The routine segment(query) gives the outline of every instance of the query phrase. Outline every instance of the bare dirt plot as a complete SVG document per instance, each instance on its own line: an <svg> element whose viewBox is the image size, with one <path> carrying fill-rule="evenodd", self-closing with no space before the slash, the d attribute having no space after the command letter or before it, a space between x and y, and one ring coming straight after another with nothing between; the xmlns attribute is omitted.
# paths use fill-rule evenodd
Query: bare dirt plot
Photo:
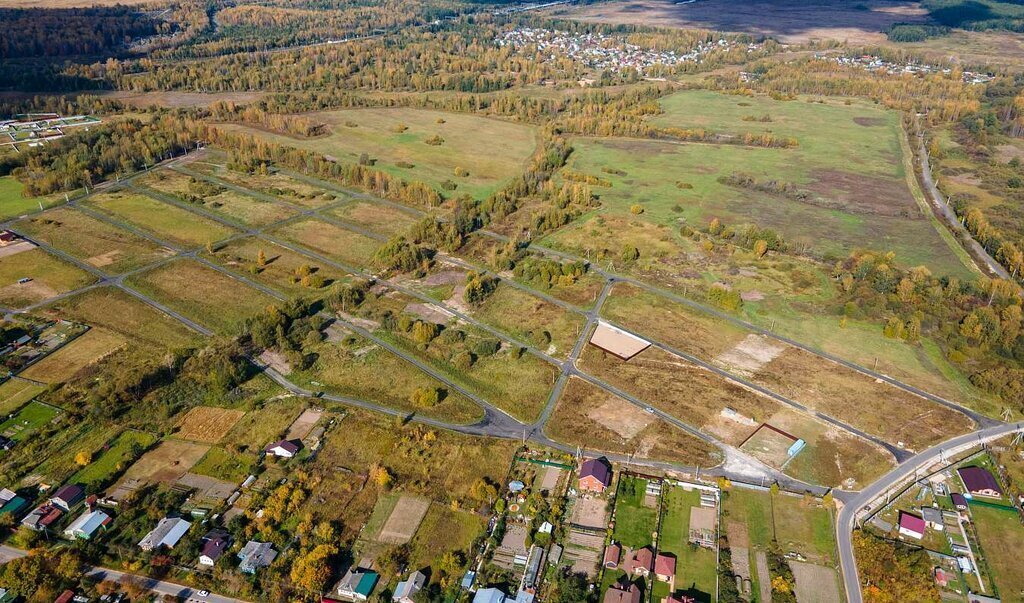
<svg viewBox="0 0 1024 603"><path fill-rule="evenodd" d="M127 341L117 333L98 328L93 328L22 372L23 377L46 383L59 383L71 378L82 369L99 361L123 348Z"/></svg>
<svg viewBox="0 0 1024 603"><path fill-rule="evenodd" d="M758 581L761 601L771 601L771 578L766 553L763 551L756 551L756 566L758 577ZM841 599L834 599L835 602Z"/></svg>
<svg viewBox="0 0 1024 603"><path fill-rule="evenodd" d="M742 444L741 449L769 465L778 469L782 466L789 457L787 451L796 440L773 429L766 423L758 428L756 432Z"/></svg>
<svg viewBox="0 0 1024 603"><path fill-rule="evenodd" d="M547 467L544 472L541 479L540 488L543 491L552 491L558 484L559 479L563 472L564 471L556 467Z"/></svg>
<svg viewBox="0 0 1024 603"><path fill-rule="evenodd" d="M200 499L212 501L222 501L227 499L235 490L235 484L225 481L206 476L190 473L186 473L176 481L177 484L197 490L196 496Z"/></svg>
<svg viewBox="0 0 1024 603"><path fill-rule="evenodd" d="M427 321L439 324L445 324L454 316L436 306L424 303L414 303L406 306L405 311Z"/></svg>
<svg viewBox="0 0 1024 603"><path fill-rule="evenodd" d="M721 461L719 451L709 444L639 408L631 403L589 383L574 377L569 381L545 429L548 436L567 444L604 452L635 454L641 457L704 466L715 465Z"/></svg>
<svg viewBox="0 0 1024 603"><path fill-rule="evenodd" d="M833 39L856 44L873 44L886 42L885 30L895 22L929 22L926 11L916 2L890 2L875 0L853 3L837 0L808 3L801 0L756 0L740 3L723 0L699 0L695 2L679 2L672 0L632 0L625 2L606 2L560 10L556 14L583 20L611 23L641 24L645 26L699 28L717 31L740 32L774 37L785 43L803 43L813 39Z"/></svg>
<svg viewBox="0 0 1024 603"><path fill-rule="evenodd" d="M202 406L191 408L180 421L176 436L182 439L210 443L216 443L223 438L245 413L241 410Z"/></svg>
<svg viewBox="0 0 1024 603"><path fill-rule="evenodd" d="M841 600L837 575L834 569L813 564L791 561L789 563L796 581L795 592L798 603L830 603Z"/></svg>
<svg viewBox="0 0 1024 603"><path fill-rule="evenodd" d="M796 348L790 348L766 365L752 377L753 381L776 392L830 415L893 443L902 442L911 449L920 450L956 434L964 433L973 428L973 422L964 415L858 372Z"/></svg>
<svg viewBox="0 0 1024 603"><path fill-rule="evenodd" d="M715 358L714 363L734 373L746 376L752 375L788 348L765 336L757 334L750 334L734 347Z"/></svg>
<svg viewBox="0 0 1024 603"><path fill-rule="evenodd" d="M259 360L283 375L289 375L292 371L292 367L283 354L275 350L265 349L259 356Z"/></svg>
<svg viewBox="0 0 1024 603"><path fill-rule="evenodd" d="M600 322L591 337L590 343L623 359L627 360L642 352L650 346L650 342L604 322Z"/></svg>
<svg viewBox="0 0 1024 603"><path fill-rule="evenodd" d="M306 409L295 420L291 425L285 438L286 440L304 439L310 432L323 415L322 411L310 409Z"/></svg>
<svg viewBox="0 0 1024 603"><path fill-rule="evenodd" d="M170 483L177 481L208 451L210 446L177 440L165 440L156 447L143 455L126 471L121 482Z"/></svg>
<svg viewBox="0 0 1024 603"><path fill-rule="evenodd" d="M602 530L607 528L608 522L607 500L589 496L576 497L569 522L575 525Z"/></svg>
<svg viewBox="0 0 1024 603"><path fill-rule="evenodd" d="M384 524L377 539L382 542L393 544L403 544L410 541L425 516L430 505L430 501L422 497L403 495L398 501L387 520Z"/></svg>
<svg viewBox="0 0 1024 603"><path fill-rule="evenodd" d="M729 443L738 444L751 432L749 427L722 418L720 412L728 407L758 422L763 422L782 407L777 402L756 394L719 376L657 348L651 348L626 362L594 348L589 348L584 353L579 363L580 368L635 396L695 427L703 427Z"/></svg>
<svg viewBox="0 0 1024 603"><path fill-rule="evenodd" d="M36 245L26 240L24 240L19 242L13 243L0 248L0 258L9 256L34 249Z"/></svg>

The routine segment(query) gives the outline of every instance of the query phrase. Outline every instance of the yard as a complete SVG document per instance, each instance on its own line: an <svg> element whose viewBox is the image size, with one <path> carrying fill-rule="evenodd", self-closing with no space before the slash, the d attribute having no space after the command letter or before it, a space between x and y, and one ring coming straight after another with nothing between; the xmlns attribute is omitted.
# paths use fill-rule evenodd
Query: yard
<svg viewBox="0 0 1024 603"><path fill-rule="evenodd" d="M676 555L676 591L682 591L700 601L711 602L716 600L717 589L717 556L714 550L692 546L688 543L691 508L700 506L700 491L694 489L687 491L684 487L672 486L665 490L658 551ZM667 595L667 585L659 584L654 588L655 598L661 590Z"/></svg>
<svg viewBox="0 0 1024 603"><path fill-rule="evenodd" d="M403 179L424 182L438 189L446 180L458 184L454 194L468 193L476 198L484 198L508 179L521 172L535 146L535 130L531 127L498 119L462 114L406 108L368 108L315 113L306 115L311 119L318 119L329 125L331 132L326 136L306 139L277 134L242 125L225 124L218 127L235 132L243 132L284 145L313 150L347 163L357 163L364 152L376 168ZM435 135L444 139L441 145L431 145L424 141ZM456 176L456 167L468 171L468 176ZM494 152L494 141L500 141L502 152Z"/></svg>
<svg viewBox="0 0 1024 603"><path fill-rule="evenodd" d="M1024 566L1020 562L1020 552L1024 546L1024 529L1016 513L1006 510L972 505L970 511L985 559L991 570L991 577L1004 601L1016 600L1017 596L1024 591Z"/></svg>
<svg viewBox="0 0 1024 603"><path fill-rule="evenodd" d="M157 439L153 434L132 430L126 430L119 435L111 442L98 452L98 456L72 476L70 482L84 484L89 491L97 491L96 485L102 485L115 475L126 469L128 464L138 456L141 452L155 443Z"/></svg>
<svg viewBox="0 0 1024 603"><path fill-rule="evenodd" d="M12 417L0 424L0 435L16 441L24 440L36 430L54 419L61 411L57 408L35 400L25 405Z"/></svg>
<svg viewBox="0 0 1024 603"><path fill-rule="evenodd" d="M244 320L266 309L278 301L264 293L226 275L191 260L179 260L129 278L127 284L201 324L221 333L233 332L240 328Z"/></svg>
<svg viewBox="0 0 1024 603"><path fill-rule="evenodd" d="M646 495L647 480L626 475L619 478L619 486L617 492L614 519L615 525L612 539L633 550L652 545L654 533L658 530L658 498Z"/></svg>
<svg viewBox="0 0 1024 603"><path fill-rule="evenodd" d="M41 215L25 219L16 223L14 229L92 265L110 274L119 274L145 265L166 257L174 252L146 239L93 218L74 209L58 208Z"/></svg>
<svg viewBox="0 0 1024 603"><path fill-rule="evenodd" d="M0 258L0 304L16 309L39 303L63 293L89 285L97 280L95 276L57 258L42 249L36 248ZM26 282L18 282L26 278Z"/></svg>
<svg viewBox="0 0 1024 603"><path fill-rule="evenodd" d="M117 219L123 220L150 233L156 237L189 248L200 247L226 238L235 233L234 230L217 222L167 203L161 202L141 194L122 191L101 194L90 198L89 205Z"/></svg>

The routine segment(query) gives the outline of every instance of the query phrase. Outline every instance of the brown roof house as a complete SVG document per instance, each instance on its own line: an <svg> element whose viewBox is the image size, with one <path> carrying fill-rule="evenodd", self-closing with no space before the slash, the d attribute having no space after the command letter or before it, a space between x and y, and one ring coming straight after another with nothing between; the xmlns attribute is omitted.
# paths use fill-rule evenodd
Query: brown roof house
<svg viewBox="0 0 1024 603"><path fill-rule="evenodd" d="M641 603L641 592L637 585L631 583L626 585L620 584L611 585L606 592L603 603Z"/></svg>
<svg viewBox="0 0 1024 603"><path fill-rule="evenodd" d="M969 466L958 469L958 473L967 490L971 495L995 498L1001 497L1003 493L1001 488L993 475L986 469L976 466Z"/></svg>
<svg viewBox="0 0 1024 603"><path fill-rule="evenodd" d="M619 544L612 542L606 547L604 552L603 567L610 569L616 569L619 564L621 556L621 547Z"/></svg>
<svg viewBox="0 0 1024 603"><path fill-rule="evenodd" d="M581 466L578 481L578 486L580 490L601 493L610 485L612 476L612 471L607 459L602 457L584 461Z"/></svg>
<svg viewBox="0 0 1024 603"><path fill-rule="evenodd" d="M631 558L629 572L638 576L649 576L654 567L654 550L649 546L638 549L634 552Z"/></svg>
<svg viewBox="0 0 1024 603"><path fill-rule="evenodd" d="M658 580L671 583L674 579L676 570L676 559L674 555L658 553L655 559L654 572Z"/></svg>

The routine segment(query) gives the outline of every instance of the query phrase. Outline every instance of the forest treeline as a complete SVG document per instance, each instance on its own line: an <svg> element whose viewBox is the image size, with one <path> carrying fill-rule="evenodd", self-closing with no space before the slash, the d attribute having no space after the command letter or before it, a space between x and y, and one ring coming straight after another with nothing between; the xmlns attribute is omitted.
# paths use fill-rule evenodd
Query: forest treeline
<svg viewBox="0 0 1024 603"><path fill-rule="evenodd" d="M172 31L174 25L165 21L159 21L133 7L121 6L106 7L55 9L32 8L22 9L0 8L0 59L35 57L61 57L119 52L133 39Z"/></svg>

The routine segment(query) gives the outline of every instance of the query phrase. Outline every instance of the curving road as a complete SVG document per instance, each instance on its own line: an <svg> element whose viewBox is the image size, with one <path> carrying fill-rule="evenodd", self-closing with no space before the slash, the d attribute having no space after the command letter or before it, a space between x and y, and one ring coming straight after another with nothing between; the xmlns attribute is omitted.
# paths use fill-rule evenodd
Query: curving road
<svg viewBox="0 0 1024 603"><path fill-rule="evenodd" d="M861 603L863 599L852 544L852 532L861 518L868 516L876 509L878 500L890 491L903 486L910 480L916 479L919 471L937 461L984 443L1012 433L1024 431L1024 422L991 427L953 438L915 455L908 459L899 466L846 501L837 516L836 526L840 563L848 603Z"/></svg>

